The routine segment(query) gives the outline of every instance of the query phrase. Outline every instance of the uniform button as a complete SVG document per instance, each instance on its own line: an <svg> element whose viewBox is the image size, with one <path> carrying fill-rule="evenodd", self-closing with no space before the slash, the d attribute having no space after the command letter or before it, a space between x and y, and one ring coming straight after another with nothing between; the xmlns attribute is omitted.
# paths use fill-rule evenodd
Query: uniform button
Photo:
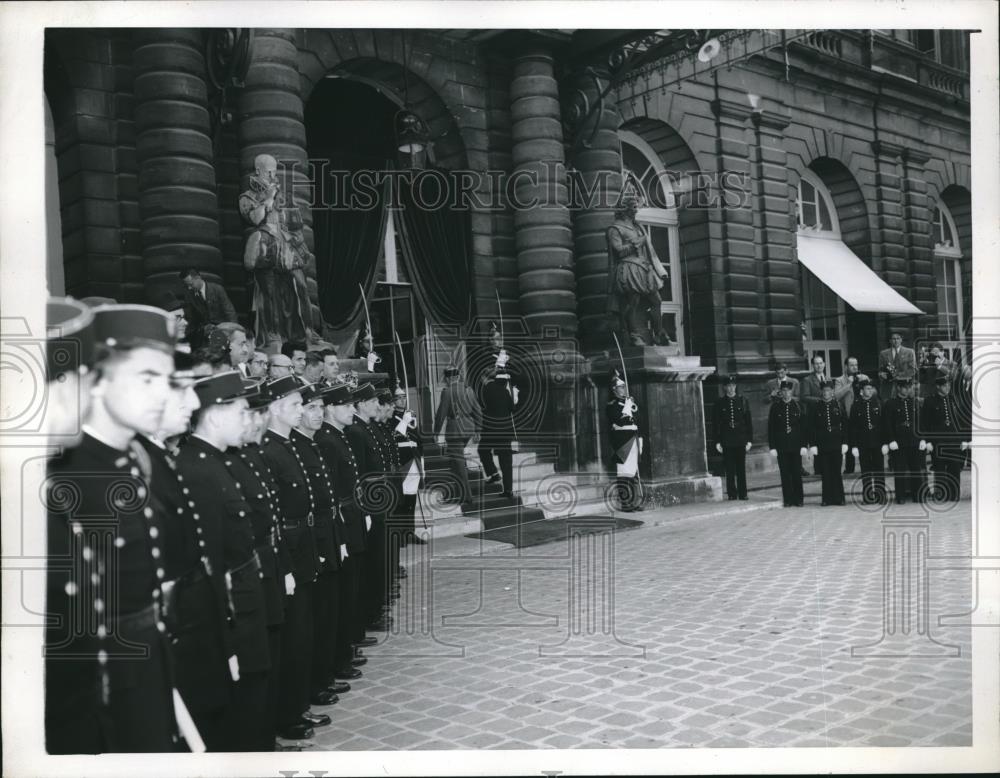
<svg viewBox="0 0 1000 778"><path fill-rule="evenodd" d="M144 499L146 497L147 491L144 487L138 487L137 491L137 495L140 499Z"/></svg>
<svg viewBox="0 0 1000 778"><path fill-rule="evenodd" d="M103 600L99 599L95 599L93 605L94 611L99 613L103 612L104 608L104 604Z"/></svg>
<svg viewBox="0 0 1000 778"><path fill-rule="evenodd" d="M193 502L194 501L188 501L188 505L189 507L194 508L195 506Z"/></svg>
<svg viewBox="0 0 1000 778"><path fill-rule="evenodd" d="M182 489L182 493L186 495L189 494L189 490L187 487L183 487Z"/></svg>
<svg viewBox="0 0 1000 778"><path fill-rule="evenodd" d="M90 577L91 583L96 586L99 584L100 580L100 576L96 573L92 573Z"/></svg>
<svg viewBox="0 0 1000 778"><path fill-rule="evenodd" d="M161 567L156 570L156 574L157 578L162 579L164 576L164 571Z"/></svg>
<svg viewBox="0 0 1000 778"><path fill-rule="evenodd" d="M102 639L106 637L107 633L106 627L102 624L97 627L97 636Z"/></svg>
<svg viewBox="0 0 1000 778"><path fill-rule="evenodd" d="M178 515L183 515L184 511L183 507L178 507L176 511Z"/></svg>
<svg viewBox="0 0 1000 778"><path fill-rule="evenodd" d="M201 548L205 548L205 545L204 541L200 540L199 541L199 547Z"/></svg>
<svg viewBox="0 0 1000 778"><path fill-rule="evenodd" d="M160 590L156 588L154 588L152 592L152 595L154 599L159 599L160 595Z"/></svg>
<svg viewBox="0 0 1000 778"><path fill-rule="evenodd" d="M240 517L245 517L246 514L245 511L240 510L242 511L237 512Z"/></svg>
<svg viewBox="0 0 1000 778"><path fill-rule="evenodd" d="M153 510L149 507L148 507L144 509L144 516L148 519L153 517Z"/></svg>
<svg viewBox="0 0 1000 778"><path fill-rule="evenodd" d="M202 452L200 453L199 454L199 458L204 459L206 458L206 454Z"/></svg>
<svg viewBox="0 0 1000 778"><path fill-rule="evenodd" d="M166 631L166 627L165 623L161 621L157 621L157 629L161 632L165 633Z"/></svg>
<svg viewBox="0 0 1000 778"><path fill-rule="evenodd" d="M97 658L98 663L102 665L106 664L108 660L108 653L102 649L98 651Z"/></svg>
<svg viewBox="0 0 1000 778"><path fill-rule="evenodd" d="M93 553L92 549L88 547L84 547L82 550L82 556L85 561L89 561L92 559Z"/></svg>
<svg viewBox="0 0 1000 778"><path fill-rule="evenodd" d="M154 559L160 557L160 552L159 548L155 547L154 546L151 550L151 554Z"/></svg>
<svg viewBox="0 0 1000 778"><path fill-rule="evenodd" d="M158 528L154 527L150 527L149 530L149 536L154 539L158 537L159 533Z"/></svg>
<svg viewBox="0 0 1000 778"><path fill-rule="evenodd" d="M132 476L139 476L140 473L138 468L136 467L131 467L129 471Z"/></svg>
<svg viewBox="0 0 1000 778"><path fill-rule="evenodd" d="M194 513L193 512L192 517L195 520L199 520L200 518L200 514L196 513Z"/></svg>
<svg viewBox="0 0 1000 778"><path fill-rule="evenodd" d="M71 527L73 534L82 534L82 526L78 523L74 522Z"/></svg>
<svg viewBox="0 0 1000 778"><path fill-rule="evenodd" d="M68 596L72 597L76 595L78 591L78 587L76 583L72 581L69 581L65 584L64 589L65 592Z"/></svg>
<svg viewBox="0 0 1000 778"><path fill-rule="evenodd" d="M258 493L257 495L257 499L263 499L263 494Z"/></svg>
<svg viewBox="0 0 1000 778"><path fill-rule="evenodd" d="M128 462L128 458L124 457L119 457L121 458L116 459L114 463L115 467L121 468L125 466Z"/></svg>
<svg viewBox="0 0 1000 778"><path fill-rule="evenodd" d="M196 533L200 535L201 533L202 535L202 529L199 525L199 527L196 527Z"/></svg>

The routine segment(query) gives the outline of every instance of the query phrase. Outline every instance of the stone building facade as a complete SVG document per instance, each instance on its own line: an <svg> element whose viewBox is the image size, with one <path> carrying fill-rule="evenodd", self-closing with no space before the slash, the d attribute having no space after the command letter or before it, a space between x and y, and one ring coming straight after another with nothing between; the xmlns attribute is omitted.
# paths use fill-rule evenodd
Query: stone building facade
<svg viewBox="0 0 1000 778"><path fill-rule="evenodd" d="M518 200L545 199L550 208L473 207L469 215L472 316L459 328L434 327L435 313L410 303L410 351L436 338L442 345L413 357L427 416L449 354L501 317L529 343L546 398L538 439L560 439L559 464L567 470L607 458L599 432L608 357L614 358L606 316L608 208L576 207L580 194L598 182L616 199L625 176L635 176L648 200L641 214L670 273L661 314L678 347L656 380L669 386L685 417L669 431L689 476L709 468L703 424L717 395L716 375L735 375L757 414L757 443L764 448L764 383L779 360L803 372L812 353L824 354L836 375L848 354L872 371L890 327L903 329L911 344L940 339L958 353L971 334L971 243L968 39L960 31L726 31L714 56L699 57L708 41L697 31L572 31L256 29L241 83L224 82L233 57L221 32L196 29L50 29L46 36L45 73L52 163L59 181L48 210L61 218L48 254L51 292L162 304L179 290L177 271L192 265L224 284L242 315L250 300L242 254L247 231L236 204L257 154L270 153L284 163L316 262L307 272L314 318L322 317L323 239L313 234L316 175L308 160L352 153L367 141L344 130L405 106L428 127L433 166L445 170L500 171L515 182ZM889 289L914 305L919 315L855 309L808 269L800 247L816 237L842 244ZM387 287L407 276L408 268L379 269ZM670 408L657 410L669 426Z"/></svg>

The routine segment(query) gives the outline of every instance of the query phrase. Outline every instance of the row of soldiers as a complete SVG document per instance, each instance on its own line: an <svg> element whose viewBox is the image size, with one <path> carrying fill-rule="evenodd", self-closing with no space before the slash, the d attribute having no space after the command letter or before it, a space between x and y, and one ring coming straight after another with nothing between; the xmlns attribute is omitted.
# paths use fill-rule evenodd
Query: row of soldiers
<svg viewBox="0 0 1000 778"><path fill-rule="evenodd" d="M46 746L50 753L274 750L276 737L300 739L331 723L330 715L311 709L334 704L362 674L365 647L377 642L368 632L391 627L390 606L399 589L401 547L414 540L414 515L423 449L403 392L366 384L306 384L294 375L252 381L233 369L200 376L188 352L178 351L175 318L160 309L137 305L84 306L68 299L50 301L48 351L49 435L63 449L49 461L46 483L48 550L45 704Z"/></svg>
<svg viewBox="0 0 1000 778"><path fill-rule="evenodd" d="M859 461L862 483L862 499L865 504L887 502L885 457L894 476L895 502L900 503L924 501L930 494L926 487L926 456L930 453L936 496L945 501L959 500L960 478L971 436L967 411L956 404L949 375L936 378L936 394L918 403L911 378L895 379L895 395L883 404L873 383L863 376L855 382L858 394L848 413L835 396L835 381L822 381L820 401L804 408L793 396L795 385L788 379L779 382L779 398L771 404L768 421L768 449L777 461L785 507L803 505L802 457L812 454L822 481L821 505L844 505L845 497L842 475L845 455L849 454ZM717 451L723 455L729 499L747 499L745 454L752 448L753 432L750 407L746 398L738 396L735 376L723 380L725 394L714 406L713 425Z"/></svg>

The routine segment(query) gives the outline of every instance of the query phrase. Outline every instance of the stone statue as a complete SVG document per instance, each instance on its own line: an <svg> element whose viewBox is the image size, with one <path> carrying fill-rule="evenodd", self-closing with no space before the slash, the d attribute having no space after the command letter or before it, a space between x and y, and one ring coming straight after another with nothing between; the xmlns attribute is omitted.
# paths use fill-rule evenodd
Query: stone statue
<svg viewBox="0 0 1000 778"><path fill-rule="evenodd" d="M303 236L301 215L294 205L287 207L277 176L277 163L274 157L263 153L255 158L255 174L251 175L249 188L239 196L239 210L244 219L257 228L247 241L244 253L244 266L254 277L252 309L255 313L255 330L258 342L264 344L274 341L309 341L316 337L312 324L312 311L309 301L304 269L313 256L308 250Z"/></svg>
<svg viewBox="0 0 1000 778"><path fill-rule="evenodd" d="M659 291L667 280L667 271L656 255L646 229L635 220L640 200L635 195L626 193L615 213L615 221L606 233L609 257L608 313L614 330L627 335L631 345L672 345L669 337L661 325L660 310L661 300Z"/></svg>

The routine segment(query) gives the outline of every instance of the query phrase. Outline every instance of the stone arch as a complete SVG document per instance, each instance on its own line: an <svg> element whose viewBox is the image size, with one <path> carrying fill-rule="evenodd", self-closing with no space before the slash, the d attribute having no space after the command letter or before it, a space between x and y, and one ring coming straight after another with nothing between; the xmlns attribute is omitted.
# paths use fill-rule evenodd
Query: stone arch
<svg viewBox="0 0 1000 778"><path fill-rule="evenodd" d="M941 191L940 196L933 201L935 205L939 201L944 203L953 218L961 251L960 265L962 280L962 304L964 317L963 326L967 341L971 338L973 306L972 277L973 266L972 243L973 238L972 223L971 194L968 188L957 184L951 184ZM967 353L971 353L971 340L967 345Z"/></svg>

